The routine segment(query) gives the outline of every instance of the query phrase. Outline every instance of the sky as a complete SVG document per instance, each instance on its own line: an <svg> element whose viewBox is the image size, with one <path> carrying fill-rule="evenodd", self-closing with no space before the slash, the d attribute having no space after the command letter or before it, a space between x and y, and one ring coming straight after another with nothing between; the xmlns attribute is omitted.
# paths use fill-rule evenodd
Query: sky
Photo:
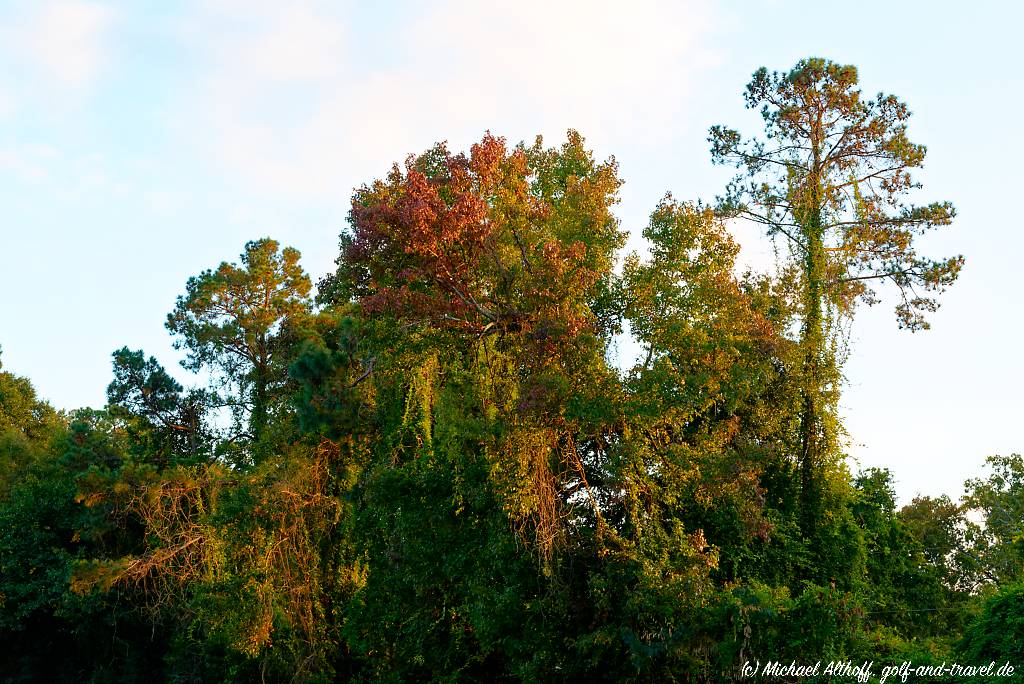
<svg viewBox="0 0 1024 684"><path fill-rule="evenodd" d="M125 345L154 355L186 385L191 383L162 324L189 276L238 257L246 241L269 236L303 251L303 264L315 281L331 270L352 190L385 174L393 163L443 140L462 151L489 130L513 143L541 134L553 145L577 128L600 159L615 155L624 183L616 213L631 234L630 249L643 249L639 234L660 196L712 201L733 172L710 164L707 128L722 123L755 135L759 117L743 108L742 90L757 67L786 71L803 57L818 56L857 66L865 93L893 92L911 107L910 138L929 147L918 201L951 200L959 210L956 222L920 243L929 255L965 254L966 266L925 333L897 330L891 294L856 317L842 403L853 469L884 466L893 472L901 502L919 494L961 496L964 479L980 475L985 456L1024 451L1021 278L1024 232L1015 202L1024 187L1020 114L1024 107L1018 30L1024 19L1024 4L991 1L838 3L758 0L435 2L111 2L72 0L0 1L0 340L4 370L30 377L41 396L58 407L103 406L112 351ZM765 268L771 252L753 229L736 226L745 263Z"/></svg>

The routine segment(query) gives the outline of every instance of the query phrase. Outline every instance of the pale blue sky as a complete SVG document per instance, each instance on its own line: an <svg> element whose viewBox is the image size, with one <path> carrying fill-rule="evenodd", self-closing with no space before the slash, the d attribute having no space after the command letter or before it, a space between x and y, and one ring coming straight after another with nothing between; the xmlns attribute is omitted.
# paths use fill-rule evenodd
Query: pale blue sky
<svg viewBox="0 0 1024 684"><path fill-rule="evenodd" d="M911 139L929 146L921 200L950 199L960 212L956 225L926 242L935 254L965 253L968 265L927 332L913 335L896 330L891 299L859 315L843 406L860 465L892 468L903 500L917 493L960 495L963 479L977 474L985 455L1024 450L1023 420L1019 260L1024 248L1017 202L1024 184L1020 123L1024 94L1018 34L1024 11L1010 2L629 2L402 2L371 10L368 3L0 1L0 225L4 252L0 272L0 341L5 369L31 377L39 392L61 408L103 404L111 351L125 345L152 353L188 385L162 323L189 275L237 256L246 240L268 235L302 250L306 269L317 279L330 269L352 187L384 174L391 163L444 138L460 150L489 130L515 141L541 133L554 142L570 127L579 128L600 156L616 155L625 181L618 215L635 234L666 189L683 199L712 199L730 173L711 166L705 138L708 126L721 122L755 132L757 119L743 108L741 92L755 68L787 69L803 56L821 56L858 66L865 91L893 91L912 108ZM740 233L755 264L759 246Z"/></svg>

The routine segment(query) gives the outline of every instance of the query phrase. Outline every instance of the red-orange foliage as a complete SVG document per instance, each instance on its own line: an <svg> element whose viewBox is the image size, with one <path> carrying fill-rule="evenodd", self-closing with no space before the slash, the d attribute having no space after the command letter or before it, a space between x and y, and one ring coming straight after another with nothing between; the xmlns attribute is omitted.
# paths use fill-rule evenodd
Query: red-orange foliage
<svg viewBox="0 0 1024 684"><path fill-rule="evenodd" d="M408 157L403 169L395 165L387 179L362 188L354 197L350 216L351 232L343 238L339 275L349 296L357 299L368 313L389 313L403 320L480 335L502 332L528 332L537 340L594 329L594 317L588 304L595 286L610 267L609 246L598 242L588 247L585 235L574 235L563 229L571 211L585 224L605 226L615 223L607 210L618 185L613 164L583 164L579 175L562 173L557 155L536 147L508 149L503 139L487 134L480 143L473 145L469 155L453 155L441 144L420 157ZM580 139L572 134L567 149L576 154Z"/></svg>

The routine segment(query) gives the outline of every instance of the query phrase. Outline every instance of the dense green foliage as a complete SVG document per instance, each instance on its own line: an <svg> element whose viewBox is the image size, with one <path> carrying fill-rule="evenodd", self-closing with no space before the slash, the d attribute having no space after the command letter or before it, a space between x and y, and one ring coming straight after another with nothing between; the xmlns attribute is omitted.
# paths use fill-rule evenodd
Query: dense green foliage
<svg viewBox="0 0 1024 684"><path fill-rule="evenodd" d="M755 73L747 102L763 109L774 152L725 128L712 129L715 156L744 166L750 184L735 183L719 208L664 197L643 230L649 253L622 255L626 234L613 212L621 182L615 160L597 161L574 131L560 147L507 143L489 134L464 154L438 145L356 191L334 271L320 281L315 298L296 251L267 238L246 244L240 259L190 278L166 325L208 386L186 389L144 351L116 350L106 408L62 415L37 398L29 380L0 372L0 677L4 681L648 681L713 682L739 680L746 662L872 660L879 663L1008 660L1023 667L1024 465L1020 456L992 458L989 479L971 480L962 503L923 496L898 509L889 471L848 472L836 409L842 376L836 331L878 274L903 291L943 288L955 279L961 260L927 261L913 252L912 237L953 217L948 204L918 208L898 203L925 151L905 140L906 108L892 97L861 102L854 68L808 59L788 74ZM775 274L739 274L727 218L751 215L794 244ZM643 351L631 367L612 363L612 347L626 329ZM901 322L917 329L935 302L912 297L899 306ZM855 180L881 162L880 194Z"/></svg>

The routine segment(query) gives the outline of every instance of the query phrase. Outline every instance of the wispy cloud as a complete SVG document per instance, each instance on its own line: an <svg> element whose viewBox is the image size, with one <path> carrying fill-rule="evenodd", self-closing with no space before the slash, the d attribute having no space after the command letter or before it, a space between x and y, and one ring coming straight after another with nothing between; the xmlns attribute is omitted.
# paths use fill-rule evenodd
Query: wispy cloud
<svg viewBox="0 0 1024 684"><path fill-rule="evenodd" d="M23 182L34 183L44 181L49 175L48 168L58 157L58 152L51 147L45 145L25 144L19 144L0 147L0 170L6 171Z"/></svg>
<svg viewBox="0 0 1024 684"><path fill-rule="evenodd" d="M13 112L15 108L15 99L12 92L1 83L0 84L0 117L3 117Z"/></svg>
<svg viewBox="0 0 1024 684"><path fill-rule="evenodd" d="M104 65L106 54L105 34L114 16L112 10L102 5L74 0L51 3L43 7L27 37L27 46L30 52L54 79L67 87L80 88L90 85Z"/></svg>
<svg viewBox="0 0 1024 684"><path fill-rule="evenodd" d="M107 34L115 18L115 12L105 5L81 0L59 0L33 6L31 11L13 20L13 25L9 25L3 37L16 62L23 68L36 75L41 75L58 87L75 90L80 90L92 85L107 62L108 46Z"/></svg>
<svg viewBox="0 0 1024 684"><path fill-rule="evenodd" d="M559 136L570 126L609 146L661 135L685 115L695 76L714 62L704 37L714 18L706 0L675 2L553 2L542 0L491 3L450 0L423 8L368 16L351 5L218 3L204 6L190 21L190 34L205 66L198 93L189 101L201 103L184 130L205 132L199 144L215 153L219 161L256 187L297 195L347 194L351 169L380 171L380 159L395 160L444 137L461 146L489 128L514 138L540 133Z"/></svg>

